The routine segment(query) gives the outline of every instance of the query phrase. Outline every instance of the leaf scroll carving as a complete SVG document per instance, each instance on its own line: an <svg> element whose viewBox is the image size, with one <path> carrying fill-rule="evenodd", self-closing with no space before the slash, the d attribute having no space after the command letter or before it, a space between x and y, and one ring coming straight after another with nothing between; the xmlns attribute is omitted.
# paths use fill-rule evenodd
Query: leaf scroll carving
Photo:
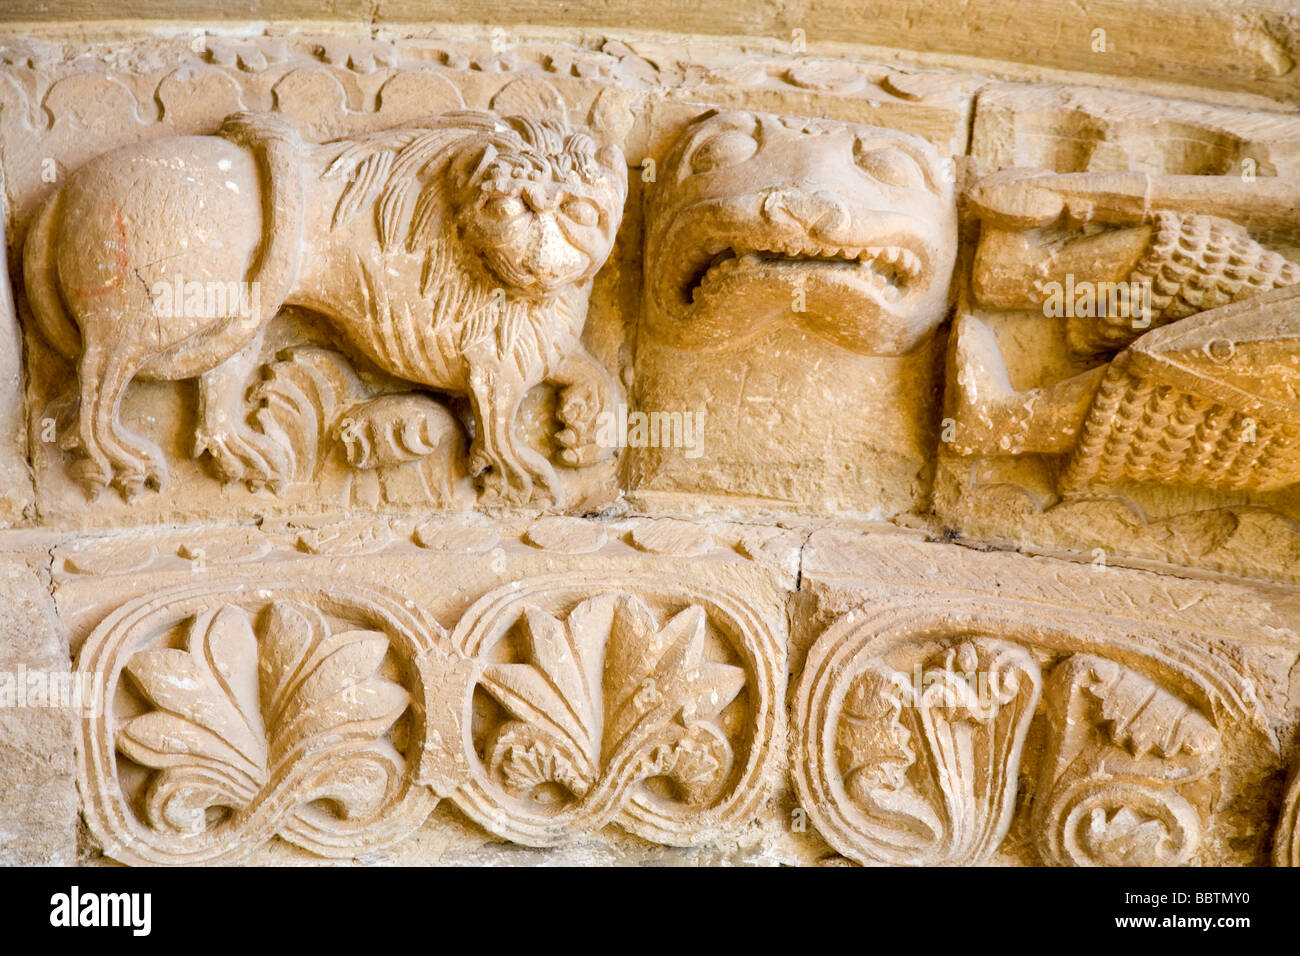
<svg viewBox="0 0 1300 956"><path fill-rule="evenodd" d="M1024 740L1039 697L1040 676L1032 656L1018 645L978 636L955 643L909 674L875 660L850 681L833 731L833 744L844 795L844 814L854 821L855 836L840 851L863 862L915 865L971 865L985 861L997 848L1010 826Z"/></svg>
<svg viewBox="0 0 1300 956"><path fill-rule="evenodd" d="M1209 719L1194 706L1140 674L1114 661L1079 653L1053 670L1046 695L1048 718L1054 731L1042 765L1034 824L1042 859L1060 865L1110 865L1143 866L1177 865L1189 862L1202 837L1201 812L1177 789L1206 775L1219 764L1221 736Z"/></svg>
<svg viewBox="0 0 1300 956"><path fill-rule="evenodd" d="M438 730L444 740L457 733L467 740L469 775L444 774L429 782L490 831L522 844L546 846L581 837L612 823L648 839L677 846L708 842L741 827L767 792L773 773L783 674L778 641L765 620L727 594L667 585L659 578L574 584L571 576L531 580L486 596L461 622L451 640L468 659L461 730Z"/></svg>
<svg viewBox="0 0 1300 956"><path fill-rule="evenodd" d="M715 722L745 684L742 668L703 661L706 620L700 607L686 608L659 628L646 605L634 597L601 596L578 605L563 622L532 606L523 613L531 662L487 666L483 672L484 687L516 718L498 727L489 750L489 765L511 792L519 793L547 783L561 784L579 799L597 785L601 766L634 765L636 778L667 777L687 803L703 803L720 787L732 765L731 746Z"/></svg>
<svg viewBox="0 0 1300 956"><path fill-rule="evenodd" d="M436 801L413 780L414 760L423 742L422 714L426 705L418 659L434 650L428 627L395 602L375 593L325 597L306 588L265 589L252 598L246 590L194 587L127 604L91 635L82 651L79 669L106 683L107 712L85 726L79 773L87 821L109 856L127 863L200 863L237 861L275 835L323 856L350 856L392 844L421 823Z"/></svg>
<svg viewBox="0 0 1300 956"><path fill-rule="evenodd" d="M409 695L401 685L375 674L389 647L386 637L373 631L330 633L320 612L295 602L276 602L266 611L260 646L250 613L229 603L196 616L189 624L184 650L165 648L142 651L133 656L125 670L157 709L130 719L118 731L117 748L139 764L160 771L149 789L145 812L153 825L183 831L201 830L212 807L239 810L250 805L269 781L292 774L295 762L314 751L335 744L363 744L315 779L314 796L336 803L342 816L361 816L379 806L385 794L386 778L365 765L371 761L400 762L400 757L383 736L409 706Z"/></svg>

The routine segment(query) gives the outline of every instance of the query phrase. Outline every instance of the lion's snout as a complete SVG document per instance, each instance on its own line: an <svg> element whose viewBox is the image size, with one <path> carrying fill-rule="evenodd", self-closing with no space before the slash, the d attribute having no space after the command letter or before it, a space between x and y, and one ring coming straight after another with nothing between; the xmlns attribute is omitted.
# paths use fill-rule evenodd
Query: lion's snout
<svg viewBox="0 0 1300 956"><path fill-rule="evenodd" d="M592 257L574 246L551 216L540 216L513 242L488 251L488 258L494 272L506 283L522 290L550 294L565 286L583 282L591 277Z"/></svg>

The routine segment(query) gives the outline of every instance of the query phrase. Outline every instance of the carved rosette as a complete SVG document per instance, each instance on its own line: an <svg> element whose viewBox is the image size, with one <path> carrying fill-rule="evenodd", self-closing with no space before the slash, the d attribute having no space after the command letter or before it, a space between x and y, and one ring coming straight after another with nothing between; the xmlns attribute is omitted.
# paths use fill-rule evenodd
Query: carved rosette
<svg viewBox="0 0 1300 956"><path fill-rule="evenodd" d="M812 822L835 849L861 863L904 865L970 865L988 860L1010 827L1023 743L1039 697L1041 677L1033 656L1022 646L980 634L963 634L937 640L904 640L875 647L860 634L840 642L830 633L811 651L795 706L798 731L792 760L797 793Z"/></svg>
<svg viewBox="0 0 1300 956"><path fill-rule="evenodd" d="M440 740L459 734L469 766L434 768L432 784L489 831L518 843L545 847L578 838L613 823L643 838L670 845L708 844L753 818L768 789L782 728L784 671L781 642L761 616L728 593L634 577L592 576L578 583L566 576L535 579L493 591L470 609L451 636L454 649L464 655L459 713L446 714Z"/></svg>
<svg viewBox="0 0 1300 956"><path fill-rule="evenodd" d="M86 640L77 664L106 702L103 714L83 721L78 772L85 819L109 857L128 864L234 863L275 835L324 857L350 857L395 843L420 825L436 803L434 795L414 781L417 758L423 749L426 696L421 658L433 649L437 629L380 592L343 585L279 584L265 588L236 582L187 586L132 601L108 617Z"/></svg>
<svg viewBox="0 0 1300 956"><path fill-rule="evenodd" d="M1217 766L1221 744L1219 732L1199 709L1117 662L1080 653L1060 664L1052 673L1045 696L1050 736L1042 762L1034 816L1037 847L1044 861L1060 865L1162 866L1188 863L1200 842L1202 825L1199 811L1177 788L1200 779Z"/></svg>

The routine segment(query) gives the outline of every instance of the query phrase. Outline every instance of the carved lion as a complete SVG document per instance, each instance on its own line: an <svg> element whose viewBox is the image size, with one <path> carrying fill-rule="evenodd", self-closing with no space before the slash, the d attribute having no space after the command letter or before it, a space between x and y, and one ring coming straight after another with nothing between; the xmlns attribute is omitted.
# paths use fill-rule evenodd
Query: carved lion
<svg viewBox="0 0 1300 956"><path fill-rule="evenodd" d="M525 393L543 382L559 386L560 460L571 467L588 465L607 453L594 443L595 419L618 387L580 344L591 281L611 252L626 193L626 168L621 153L562 123L459 110L407 127L319 145L304 143L290 124L275 116L236 113L215 136L175 137L137 144L105 154L80 168L38 211L25 244L25 287L38 328L56 349L77 363L76 423L63 445L75 454L74 474L92 489L112 483L128 498L167 479L161 449L122 426L117 409L132 379L198 380L199 412L194 454L210 453L223 479L283 482L291 452L251 424L244 394L260 354L262 329L283 305L298 305L321 315L356 349L387 373L426 388L468 396L474 429L470 463L491 496L515 503L557 494L552 463L516 434L516 415Z"/></svg>

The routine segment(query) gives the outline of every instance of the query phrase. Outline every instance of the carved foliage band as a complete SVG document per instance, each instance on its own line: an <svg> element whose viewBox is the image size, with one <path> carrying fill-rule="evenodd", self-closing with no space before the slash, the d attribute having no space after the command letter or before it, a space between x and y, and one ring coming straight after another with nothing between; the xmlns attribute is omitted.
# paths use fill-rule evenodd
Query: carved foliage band
<svg viewBox="0 0 1300 956"><path fill-rule="evenodd" d="M460 734L471 767L457 780L430 780L439 793L455 788L450 797L487 830L517 842L549 846L614 823L644 838L672 845L706 842L751 817L764 795L780 731L783 672L778 640L760 617L729 595L653 582L596 580L578 585L568 576L504 588L483 598L462 620L452 637L454 648L470 662L462 678L461 709L438 734L444 739Z"/></svg>
<svg viewBox="0 0 1300 956"><path fill-rule="evenodd" d="M224 589L210 585L181 588L126 604L93 632L80 654L78 669L98 683L106 713L84 722L79 771L86 820L110 857L135 864L232 862L275 835L322 856L347 856L396 842L421 823L437 801L413 780L414 758L422 748L425 693L415 660L434 646L430 626L384 595L360 589L332 587L328 596L306 585L260 589L234 584Z"/></svg>
<svg viewBox="0 0 1300 956"><path fill-rule="evenodd" d="M794 706L793 777L802 806L825 839L842 854L863 863L899 865L971 865L989 861L1013 826L1018 778L1037 779L1025 820L1040 862L1055 865L1177 866L1192 862L1215 802L1212 774L1221 761L1221 732L1199 707L1126 664L1090 653L1051 654L1023 645L948 623L905 621L865 628L851 614L821 636L810 652ZM1036 728L1035 762L1022 767L1025 739Z"/></svg>

